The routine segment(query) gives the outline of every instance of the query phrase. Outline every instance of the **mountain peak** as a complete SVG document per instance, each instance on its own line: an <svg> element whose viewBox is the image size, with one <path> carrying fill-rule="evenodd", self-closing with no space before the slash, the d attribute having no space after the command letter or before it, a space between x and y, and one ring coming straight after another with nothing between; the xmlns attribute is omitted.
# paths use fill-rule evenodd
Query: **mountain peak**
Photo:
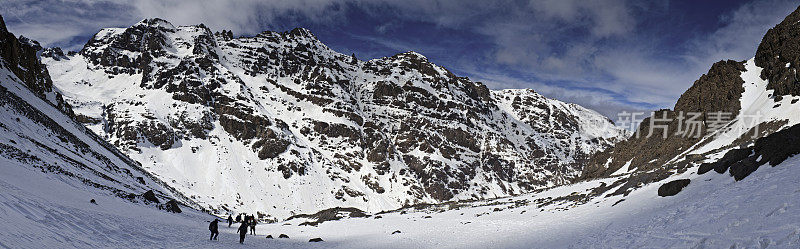
<svg viewBox="0 0 800 249"><path fill-rule="evenodd" d="M8 32L5 24L2 15L0 15L0 33L4 33Z"/></svg>
<svg viewBox="0 0 800 249"><path fill-rule="evenodd" d="M316 39L316 36L309 30L305 28L295 28L288 32L288 33L292 35L299 36L314 38Z"/></svg>
<svg viewBox="0 0 800 249"><path fill-rule="evenodd" d="M791 95L795 96L800 95L800 83L797 72L800 68L800 64L796 63L800 58L800 50L796 49L800 46L800 39L796 39L800 34L800 7L790 14L780 23L767 31L758 47L755 57L755 65L762 68L761 78L769 81L767 89L774 90L775 101L781 101L785 95Z"/></svg>
<svg viewBox="0 0 800 249"><path fill-rule="evenodd" d="M428 59L427 57L417 52L413 51L409 51L401 53L400 53L393 56L391 57L400 58L405 58L422 60L427 61Z"/></svg>
<svg viewBox="0 0 800 249"><path fill-rule="evenodd" d="M160 18L146 18L133 25L132 27L142 26L155 27L159 27L171 30L175 29L174 25L168 21Z"/></svg>

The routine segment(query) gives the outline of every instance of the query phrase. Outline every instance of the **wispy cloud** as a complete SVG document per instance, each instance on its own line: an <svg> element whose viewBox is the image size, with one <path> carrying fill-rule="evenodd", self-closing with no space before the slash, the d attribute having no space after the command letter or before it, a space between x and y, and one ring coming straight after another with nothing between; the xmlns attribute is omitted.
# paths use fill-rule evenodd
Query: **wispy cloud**
<svg viewBox="0 0 800 249"><path fill-rule="evenodd" d="M51 1L6 1L0 2L0 11L11 31L34 39L46 45L53 45L64 46L69 49L77 49L87 40L75 41L96 32L105 27L128 26L138 18L135 13L130 12L128 4L111 1L98 1L64 0L55 2Z"/></svg>
<svg viewBox="0 0 800 249"><path fill-rule="evenodd" d="M297 23L311 21L322 23L336 23L346 21L343 14L347 6L345 1L325 0L294 0L290 1L274 0L252 0L230 1L200 0L139 0L131 3L139 15L145 17L161 17L180 25L190 25L202 23L214 29L230 29L237 33L256 33L264 30L265 26L268 27L279 18L284 22L293 22Z"/></svg>
<svg viewBox="0 0 800 249"><path fill-rule="evenodd" d="M646 103L633 103L625 101L619 94L600 88L578 87L571 86L567 87L556 84L548 83L544 83L533 78L517 77L508 76L503 72L484 72L478 69L474 69L471 79L482 82L493 89L522 88L530 88L549 98L553 98L570 103L576 103L580 105L594 110L614 120L621 111L636 112L643 112L651 110L656 107Z"/></svg>

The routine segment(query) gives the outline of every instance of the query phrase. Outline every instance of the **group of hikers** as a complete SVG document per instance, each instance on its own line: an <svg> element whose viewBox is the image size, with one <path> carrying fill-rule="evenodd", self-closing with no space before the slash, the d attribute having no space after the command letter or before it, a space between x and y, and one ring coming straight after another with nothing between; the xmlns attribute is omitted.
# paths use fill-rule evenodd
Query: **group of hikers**
<svg viewBox="0 0 800 249"><path fill-rule="evenodd" d="M255 236L255 229L257 221L254 215L246 215L242 218L242 214L238 214L235 220L236 223L241 223L237 231L240 236L239 244L242 244L249 230L250 234ZM218 240L219 231L218 226L219 220L215 218L209 225L209 230L211 231L211 235L210 240ZM232 226L234 222L232 215L227 218L228 223L228 227Z"/></svg>

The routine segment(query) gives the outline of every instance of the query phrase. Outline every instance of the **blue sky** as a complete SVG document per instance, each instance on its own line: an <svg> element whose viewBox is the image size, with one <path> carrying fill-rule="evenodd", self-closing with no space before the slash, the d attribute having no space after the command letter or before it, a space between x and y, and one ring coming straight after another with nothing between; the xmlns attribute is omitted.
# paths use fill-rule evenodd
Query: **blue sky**
<svg viewBox="0 0 800 249"><path fill-rule="evenodd" d="M396 1L392 0L358 1L347 0L243 1L168 0L114 1L65 0L51 1L12 0L0 2L0 11L11 31L37 40L48 46L59 46L76 51L102 27L126 27L144 18L161 17L177 25L205 24L215 30L233 30L235 35L251 35L264 30L282 31L297 27L306 27L331 48L346 54L354 53L361 59L377 58L407 51L416 51L457 74L482 82L491 88L531 88L547 96L584 105L615 119L618 112L670 108L685 89L710 68L711 63L724 59L744 60L751 58L764 33L798 7L798 1L776 0L748 1L636 1L614 0L601 1L557 0L530 1L416 0Z"/></svg>

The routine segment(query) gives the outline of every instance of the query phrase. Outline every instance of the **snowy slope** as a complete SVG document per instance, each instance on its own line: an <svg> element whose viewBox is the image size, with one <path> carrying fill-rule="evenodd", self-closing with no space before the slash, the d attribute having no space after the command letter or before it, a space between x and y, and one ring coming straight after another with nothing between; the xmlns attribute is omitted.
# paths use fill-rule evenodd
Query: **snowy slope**
<svg viewBox="0 0 800 249"><path fill-rule="evenodd" d="M663 181L686 178L693 182L677 195L670 197L659 197L655 194L660 184L650 184L634 191L624 197L596 198L581 206L567 200L562 204L536 206L537 200L573 194L588 194L592 188L603 182L609 183L615 179L596 180L552 189L536 194L509 198L483 203L471 203L466 207L451 210L447 208L380 214L381 218L354 218L323 223L316 227L301 226L269 225L262 229L269 231L279 231L289 234L312 234L331 242L337 248L592 248L797 248L800 244L800 179L800 159L795 157L777 166L760 169L748 178L738 182L726 175L712 174L698 175L693 172L677 175ZM514 203L531 203L518 206Z"/></svg>
<svg viewBox="0 0 800 249"><path fill-rule="evenodd" d="M4 68L0 68L1 85L0 90L2 97L0 111L0 145L4 149L0 152L4 168L22 167L28 170L52 175L76 186L96 188L108 195L131 199L131 195L139 195L151 190L163 198L174 198L187 203L193 203L144 170L135 162L131 160L51 104L35 95L23 85L19 83L19 79Z"/></svg>
<svg viewBox="0 0 800 249"><path fill-rule="evenodd" d="M337 206L351 206L370 211L393 209L413 203L506 196L567 183L576 177L589 154L607 148L627 134L598 113L575 105L544 98L531 90L491 91L482 84L453 74L414 51L365 62L329 49L305 28L281 33L266 31L255 36L234 38L230 32L214 33L203 25L176 27L162 19L148 19L129 27L100 30L77 55L56 54L44 59L56 85L85 124L155 174L210 210L222 214L232 211L259 212L284 218L296 213L310 213Z"/></svg>
<svg viewBox="0 0 800 249"><path fill-rule="evenodd" d="M13 34L7 33L0 17L0 36L4 37L0 42L0 51L4 52L0 62L0 167L12 177L21 174L32 174L59 181L76 189L94 192L85 196L79 201L87 203L96 196L117 197L131 202L149 205L153 208L158 206L153 199L147 200L143 197L144 193L151 191L161 204L174 198L181 204L197 207L193 202L146 171L137 163L74 120L68 105L63 105L58 92L48 88L49 77L43 69L44 74L28 74L39 63L35 53L34 42L18 43ZM19 188L24 185L37 186L39 182L14 181L20 184L3 186L8 189ZM23 70L10 70L11 66ZM43 186L46 190L51 187Z"/></svg>
<svg viewBox="0 0 800 249"><path fill-rule="evenodd" d="M14 229L0 229L0 242L7 247L82 247L256 248L499 248L756 248L796 248L800 243L800 205L797 201L800 194L800 159L794 157L777 166L760 169L748 178L738 182L726 175L714 174L696 175L694 170L665 180L688 178L693 182L676 196L659 198L655 193L660 184L651 184L636 190L624 197L596 198L580 206L570 201L559 201L539 206L556 197L586 194L595 186L617 180L611 178L558 187L538 193L486 201L437 206L327 222L315 226L298 226L301 220L257 225L258 236L248 236L244 246L237 244L233 229L223 225L219 241L207 241L207 222L211 217L190 210L182 214L166 213L111 197L98 196L98 205L89 204L80 198L94 192L78 190L62 181L51 179L41 174L31 174L24 168L16 167L0 177L0 184L5 190L0 195L0 221L14 225ZM265 234L275 236L286 233L290 239L264 239ZM325 242L307 243L310 238L322 238ZM25 182L38 182L34 186Z"/></svg>

